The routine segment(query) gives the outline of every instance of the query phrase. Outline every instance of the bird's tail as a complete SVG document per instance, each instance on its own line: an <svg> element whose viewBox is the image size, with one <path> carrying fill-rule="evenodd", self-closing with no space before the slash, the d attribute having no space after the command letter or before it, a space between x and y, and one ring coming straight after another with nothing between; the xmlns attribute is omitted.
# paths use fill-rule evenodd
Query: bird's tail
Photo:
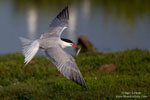
<svg viewBox="0 0 150 100"><path fill-rule="evenodd" d="M34 40L34 41L21 37L20 36L21 43L22 41L23 49L22 47L22 52L25 57L24 64L25 62L25 66L28 64L35 55L39 49L39 44L38 40Z"/></svg>

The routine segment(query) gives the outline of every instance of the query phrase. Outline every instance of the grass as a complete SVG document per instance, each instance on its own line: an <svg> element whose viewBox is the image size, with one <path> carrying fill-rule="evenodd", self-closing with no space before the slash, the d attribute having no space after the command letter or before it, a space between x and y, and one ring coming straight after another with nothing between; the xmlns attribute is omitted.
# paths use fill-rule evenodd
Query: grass
<svg viewBox="0 0 150 100"><path fill-rule="evenodd" d="M43 57L37 56L31 61L31 63L24 68L23 62L24 58L20 53L12 54L8 54L0 57L0 100L52 100L50 99L59 100L113 100L117 99L116 96L123 96L119 98L139 100L139 98L144 100L150 98L150 51L144 50L134 49L132 50L128 50L121 52L103 54L105 53L83 53L79 55L76 59L79 68L83 75L87 84L87 88L83 88L71 81L63 77L60 73L47 59ZM98 67L105 64L113 64L117 65L117 70L110 72L100 71Z"/></svg>

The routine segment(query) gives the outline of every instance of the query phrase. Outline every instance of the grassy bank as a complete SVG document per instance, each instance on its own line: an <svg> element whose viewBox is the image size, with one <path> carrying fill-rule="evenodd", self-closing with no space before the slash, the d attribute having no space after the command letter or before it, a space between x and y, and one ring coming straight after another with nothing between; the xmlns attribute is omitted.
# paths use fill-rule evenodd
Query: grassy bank
<svg viewBox="0 0 150 100"><path fill-rule="evenodd" d="M19 53L0 56L0 100L45 100L49 99L64 100L68 99L69 100L76 99L80 100L84 99L89 100L105 100L112 99L120 98L129 98L126 96L132 96L132 98L139 100L139 97L144 100L147 98L150 98L150 51L135 49L133 50L129 50L121 52L111 53L106 54L100 53L85 53L81 54L76 58L79 68L83 75L87 84L87 88L85 89L76 84L69 80L63 77L60 73L46 58L37 56L32 60L30 64L23 68L23 61L24 57ZM114 71L110 72L100 71L98 67L105 64L115 64L118 68Z"/></svg>

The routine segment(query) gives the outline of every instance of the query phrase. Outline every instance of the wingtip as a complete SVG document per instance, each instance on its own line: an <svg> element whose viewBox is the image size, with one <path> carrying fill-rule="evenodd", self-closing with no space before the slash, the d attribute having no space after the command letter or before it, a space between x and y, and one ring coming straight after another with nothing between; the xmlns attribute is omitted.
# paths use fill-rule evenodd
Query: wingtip
<svg viewBox="0 0 150 100"><path fill-rule="evenodd" d="M68 6L65 6L64 9L68 9Z"/></svg>
<svg viewBox="0 0 150 100"><path fill-rule="evenodd" d="M77 82L79 81L71 80L73 81L79 85L84 88L87 88L87 86L85 82L83 83Z"/></svg>
<svg viewBox="0 0 150 100"><path fill-rule="evenodd" d="M83 88L87 88L87 86L83 86Z"/></svg>
<svg viewBox="0 0 150 100"><path fill-rule="evenodd" d="M87 87L85 80L82 78L84 77L80 78L80 82L79 80L72 80L75 82L79 85L84 88L88 88Z"/></svg>
<svg viewBox="0 0 150 100"><path fill-rule="evenodd" d="M84 88L87 88L87 86L85 82L85 80L83 84L80 85Z"/></svg>
<svg viewBox="0 0 150 100"><path fill-rule="evenodd" d="M87 88L86 84L85 84L81 86L84 88Z"/></svg>
<svg viewBox="0 0 150 100"><path fill-rule="evenodd" d="M62 10L63 12L63 10L68 12L69 10L68 11L69 7L68 6L64 6L66 7Z"/></svg>
<svg viewBox="0 0 150 100"><path fill-rule="evenodd" d="M57 18L59 19L63 18L61 19L69 19L69 15L68 6L65 6L63 10L57 15Z"/></svg>

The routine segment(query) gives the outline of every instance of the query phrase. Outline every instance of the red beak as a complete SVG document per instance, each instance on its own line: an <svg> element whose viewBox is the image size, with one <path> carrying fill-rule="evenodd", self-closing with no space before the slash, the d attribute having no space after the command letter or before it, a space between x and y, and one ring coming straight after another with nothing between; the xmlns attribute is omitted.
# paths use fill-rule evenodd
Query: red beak
<svg viewBox="0 0 150 100"><path fill-rule="evenodd" d="M74 44L70 44L73 46L71 47L78 48L78 45Z"/></svg>

